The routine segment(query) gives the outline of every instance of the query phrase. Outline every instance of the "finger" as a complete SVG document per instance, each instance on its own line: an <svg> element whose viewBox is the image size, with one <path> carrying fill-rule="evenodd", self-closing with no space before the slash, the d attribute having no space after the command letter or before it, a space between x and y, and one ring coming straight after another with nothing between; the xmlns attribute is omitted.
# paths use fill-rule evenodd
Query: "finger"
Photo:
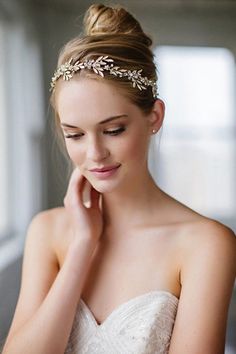
<svg viewBox="0 0 236 354"><path fill-rule="evenodd" d="M69 201L74 205L81 204L82 202L82 200L80 194L80 186L84 184L84 178L79 169L77 167L72 173L69 183L66 196L65 199Z"/></svg>
<svg viewBox="0 0 236 354"><path fill-rule="evenodd" d="M70 191L75 188L75 185L76 187L78 181L81 177L81 174L78 168L76 168L72 173L69 181L67 190L67 194L70 194Z"/></svg>
<svg viewBox="0 0 236 354"><path fill-rule="evenodd" d="M91 206L91 189L92 187L89 181L87 180L86 179L84 186L82 194L83 198L83 204L87 207L85 208L90 208Z"/></svg>
<svg viewBox="0 0 236 354"><path fill-rule="evenodd" d="M82 174L75 182L73 187L71 191L74 202L76 204L80 205L80 207L84 206L84 191L86 184L86 179Z"/></svg>
<svg viewBox="0 0 236 354"><path fill-rule="evenodd" d="M99 202L100 194L102 193L98 192L92 185L91 192L91 207L94 208L99 208Z"/></svg>
<svg viewBox="0 0 236 354"><path fill-rule="evenodd" d="M69 185L75 186L73 185L77 184L78 180L80 180L82 178L82 174L79 169L78 167L76 168L75 168L71 175Z"/></svg>

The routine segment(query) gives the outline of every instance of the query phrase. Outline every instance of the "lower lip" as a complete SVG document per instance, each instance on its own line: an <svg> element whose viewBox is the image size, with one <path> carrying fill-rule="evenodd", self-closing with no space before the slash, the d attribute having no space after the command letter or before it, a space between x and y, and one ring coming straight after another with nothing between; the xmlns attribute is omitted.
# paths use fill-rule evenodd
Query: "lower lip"
<svg viewBox="0 0 236 354"><path fill-rule="evenodd" d="M107 178L113 176L116 172L120 166L117 167L110 170L98 172L99 171L90 171L93 175L101 179Z"/></svg>

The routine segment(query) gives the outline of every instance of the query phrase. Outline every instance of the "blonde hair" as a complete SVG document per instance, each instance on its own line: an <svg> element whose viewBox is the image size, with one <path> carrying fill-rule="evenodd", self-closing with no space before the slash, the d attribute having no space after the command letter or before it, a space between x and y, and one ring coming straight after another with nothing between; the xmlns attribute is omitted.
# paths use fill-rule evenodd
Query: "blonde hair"
<svg viewBox="0 0 236 354"><path fill-rule="evenodd" d="M157 81L156 67L154 61L154 56L151 49L152 41L148 35L144 33L140 24L124 7L118 6L107 6L100 4L94 4L89 7L85 14L83 23L84 27L83 34L71 40L64 46L60 52L58 60L58 67L71 59L82 61L96 58L102 55L106 55L112 58L117 66L130 70L138 70L142 69L142 75L153 81ZM131 85L130 81L111 75L104 75L104 79L89 70L84 69L77 73L76 76L92 78L98 80L106 80L117 88L146 114L150 112L155 101L151 87L141 91ZM51 96L51 103L55 111L55 124L59 139L63 144L63 151L65 148L65 143L59 123L60 121L57 113L55 101L56 87Z"/></svg>

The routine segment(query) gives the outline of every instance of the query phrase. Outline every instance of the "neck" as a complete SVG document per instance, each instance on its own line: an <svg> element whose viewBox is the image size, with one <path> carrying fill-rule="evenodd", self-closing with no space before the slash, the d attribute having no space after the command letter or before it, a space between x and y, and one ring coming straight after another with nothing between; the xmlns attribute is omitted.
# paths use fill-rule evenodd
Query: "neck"
<svg viewBox="0 0 236 354"><path fill-rule="evenodd" d="M149 172L148 170L146 173L137 175L125 186L110 193L103 193L103 211L105 226L105 231L106 237L113 238L116 233L120 234L129 229L133 229L142 225L156 212L157 202L161 200L162 192L158 187Z"/></svg>

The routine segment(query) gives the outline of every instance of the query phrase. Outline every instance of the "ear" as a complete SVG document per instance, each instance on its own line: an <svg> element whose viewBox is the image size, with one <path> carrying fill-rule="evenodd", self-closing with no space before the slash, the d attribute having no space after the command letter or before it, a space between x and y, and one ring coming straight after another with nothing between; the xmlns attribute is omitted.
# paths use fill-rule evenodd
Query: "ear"
<svg viewBox="0 0 236 354"><path fill-rule="evenodd" d="M149 127L151 135L152 134L155 133L152 131L158 132L161 127L163 123L165 112L165 106L164 102L160 99L157 99L155 102L152 110L148 117L149 123Z"/></svg>

